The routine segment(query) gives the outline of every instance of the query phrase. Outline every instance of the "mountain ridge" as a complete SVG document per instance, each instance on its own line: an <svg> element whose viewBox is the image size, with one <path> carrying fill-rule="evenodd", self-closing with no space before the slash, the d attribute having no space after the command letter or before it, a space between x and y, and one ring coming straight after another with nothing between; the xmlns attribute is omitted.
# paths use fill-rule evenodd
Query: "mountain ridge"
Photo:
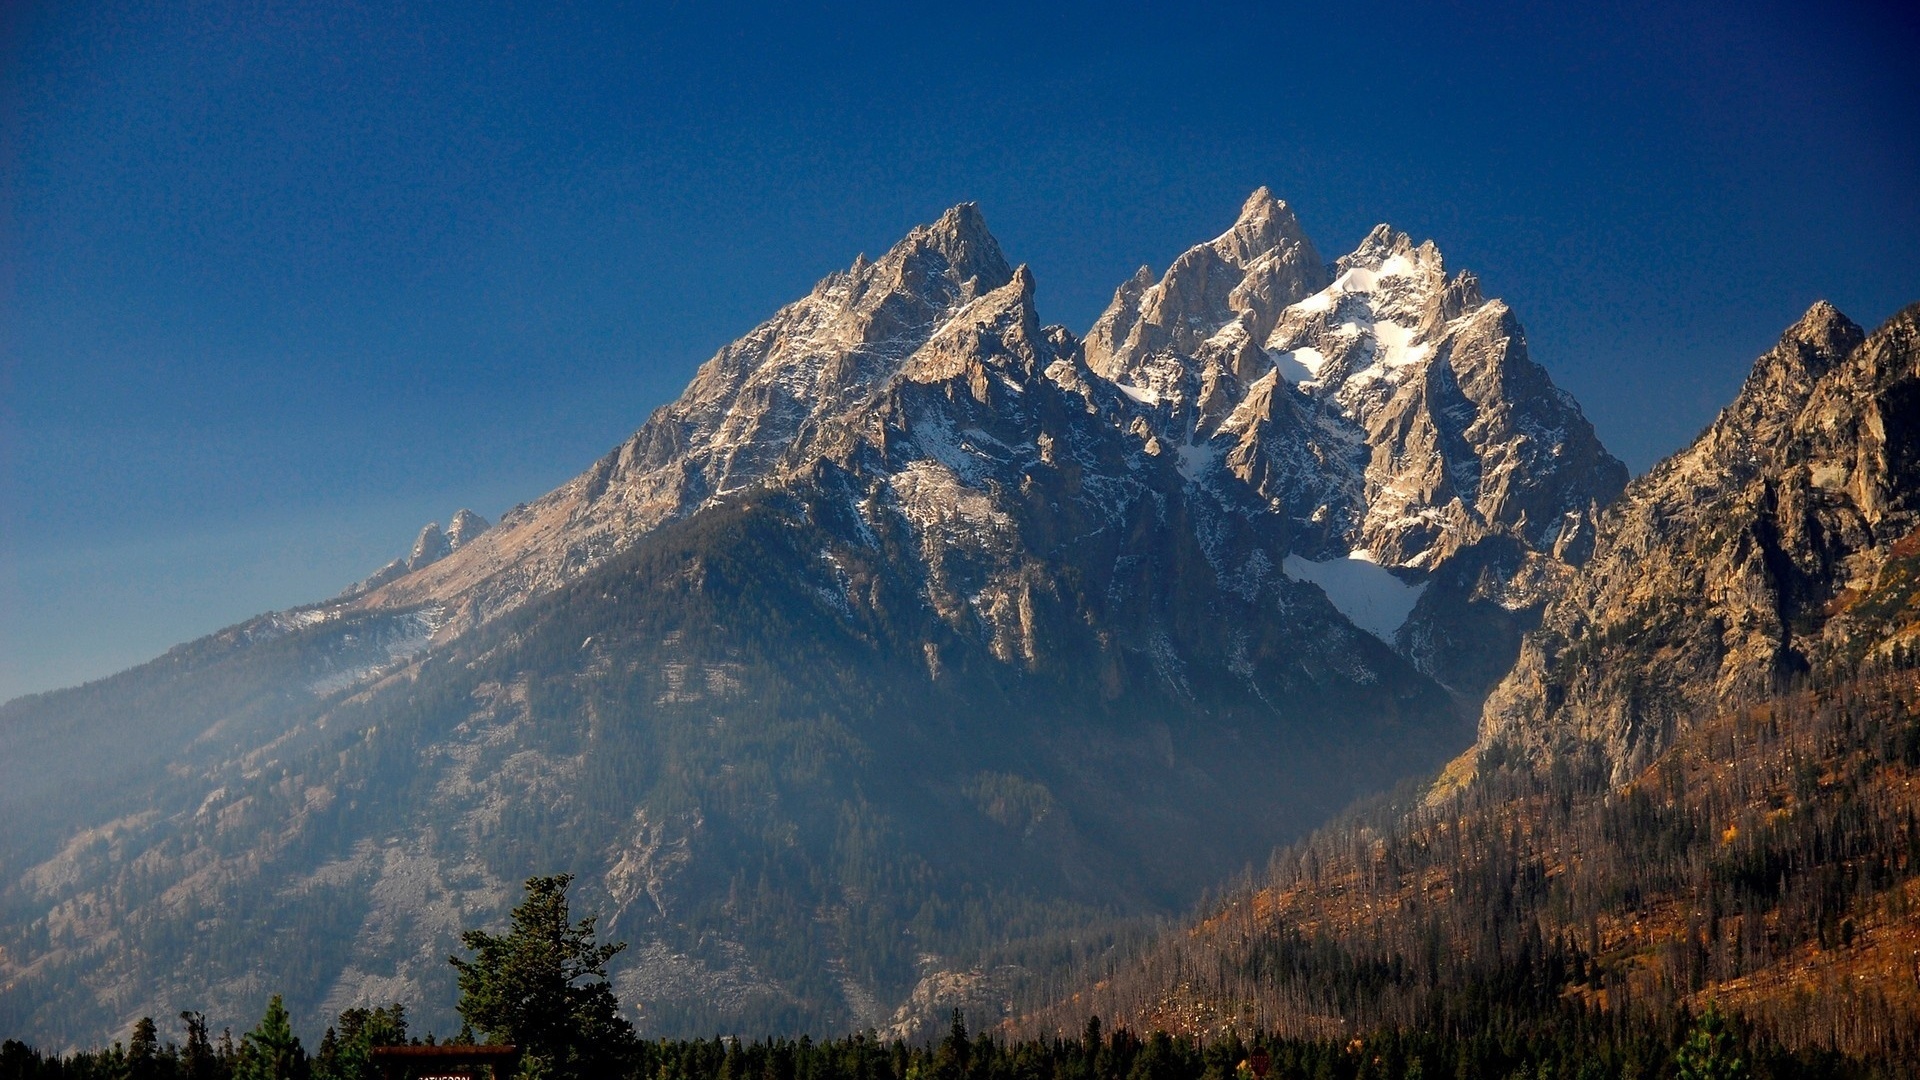
<svg viewBox="0 0 1920 1080"><path fill-rule="evenodd" d="M1395 1026L1463 1035L1601 1015L1626 1025L1719 1005L1793 1048L1864 1055L1899 1075L1911 1067L1920 997L1912 905L1920 898L1920 676L1920 411L1920 303L1868 333L1821 301L1756 360L1738 396L1698 438L1638 479L1597 518L1592 556L1569 574L1483 711L1478 743L1433 781L1415 782L1292 845L1193 917L1011 1026L1025 1032L1072 1030L1089 1011L1112 1023L1214 1035L1253 1028L1326 1037Z"/></svg>
<svg viewBox="0 0 1920 1080"><path fill-rule="evenodd" d="M0 707L0 796L14 823L0 850L5 1020L70 1033L184 1006L240 1017L270 974L302 1010L448 999L443 957L461 924L497 917L516 877L565 870L634 946L615 980L650 1031L883 1024L910 1034L951 1004L1001 1010L1006 992L1128 919L1176 909L1202 887L1395 776L1432 769L1471 740L1470 706L1551 583L1572 570L1563 524L1539 525L1529 509L1591 506L1619 470L1566 397L1526 358L1517 323L1402 235L1378 231L1338 285L1283 204L1260 190L1228 232L1176 260L1161 281L1121 287L1109 335L1135 358L1104 376L1111 354L1039 319L1031 271L1009 263L970 203L911 233L876 261L858 259L703 364L684 393L576 478L486 527L432 528L413 568L311 607L259 617L94 686ZM1302 564L1327 559L1419 597L1404 625L1361 628L1335 577ZM1285 323L1290 351L1324 347L1330 371L1372 372L1352 403L1281 378L1268 344ZM1433 474L1407 467L1444 430L1451 455ZM61 741L103 746L78 779Z"/></svg>
<svg viewBox="0 0 1920 1080"><path fill-rule="evenodd" d="M1845 610L1831 607L1845 589L1863 589L1879 571L1891 546L1919 522L1911 489L1913 438L1900 419L1914 375L1886 365L1913 338L1920 308L1908 307L1870 336L1823 301L1787 330L1778 344L1757 360L1738 396L1693 445L1658 464L1609 509L1594 558L1571 590L1550 605L1542 629L1489 702L1481 745L1505 742L1543 760L1587 747L1617 779L1658 751L1689 712L1739 694L1761 694L1796 674L1852 656ZM1640 641L1660 641L1666 651L1651 665Z"/></svg>

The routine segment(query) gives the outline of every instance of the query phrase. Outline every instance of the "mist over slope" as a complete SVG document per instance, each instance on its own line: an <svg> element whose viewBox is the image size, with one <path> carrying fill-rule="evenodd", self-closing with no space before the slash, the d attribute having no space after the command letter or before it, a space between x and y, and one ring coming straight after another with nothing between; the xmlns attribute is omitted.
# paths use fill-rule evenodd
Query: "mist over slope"
<svg viewBox="0 0 1920 1080"><path fill-rule="evenodd" d="M523 876L570 871L606 929L631 943L613 973L643 1032L894 1030L908 1034L955 1003L989 1015L1048 982L1127 919L1180 911L1209 886L1362 795L1437 766L1472 741L1474 709L1592 548L1595 517L1627 480L1572 402L1528 356L1518 321L1435 251L1383 226L1329 267L1284 204L1258 190L1227 233L1123 285L1086 340L1040 321L1033 275L1006 260L976 207L960 205L871 262L862 257L704 364L683 395L574 480L488 525L463 515L337 599L248 621L109 679L0 706L0 1024L47 1044L97 1042L139 1017L203 1008L217 1025L250 1017L276 991L302 1016L401 999L428 1027L449 1030L457 931L499 920ZM1352 557L1419 594L1394 625L1289 567Z"/></svg>
<svg viewBox="0 0 1920 1080"><path fill-rule="evenodd" d="M1598 518L1592 556L1551 600L1516 664L1485 705L1478 744L1442 774L1276 853L1265 870L1147 947L1124 954L1021 1022L1034 1030L1074 1029L1092 1011L1116 1023L1200 1032L1255 1028L1321 1035L1395 1026L1468 1035L1601 1015L1626 1023L1655 1021L1715 1003L1792 1047L1867 1055L1903 1076L1920 1054L1920 923L1920 524L1920 304L1906 308L1870 335L1822 302L1758 359L1740 395L1694 443L1637 479Z"/></svg>

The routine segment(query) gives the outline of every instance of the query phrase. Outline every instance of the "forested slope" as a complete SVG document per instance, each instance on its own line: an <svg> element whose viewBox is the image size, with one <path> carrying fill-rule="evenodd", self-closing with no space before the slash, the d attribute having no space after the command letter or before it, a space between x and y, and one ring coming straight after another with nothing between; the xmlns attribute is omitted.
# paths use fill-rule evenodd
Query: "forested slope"
<svg viewBox="0 0 1920 1080"><path fill-rule="evenodd" d="M1067 1026L1088 1010L1131 1023L1197 1032L1261 1026L1310 1035L1397 1025L1467 1034L1481 1025L1596 1012L1646 1022L1718 1001L1793 1047L1831 1046L1896 1062L1920 1061L1920 683L1916 673L1920 609L1920 307L1907 308L1869 336L1822 303L1761 358L1738 399L1694 445L1639 479L1600 518L1593 557L1551 602L1516 667L1487 703L1480 744L1439 777L1288 849L1181 930L1083 980L1082 991L1027 1021L1041 1029Z"/></svg>

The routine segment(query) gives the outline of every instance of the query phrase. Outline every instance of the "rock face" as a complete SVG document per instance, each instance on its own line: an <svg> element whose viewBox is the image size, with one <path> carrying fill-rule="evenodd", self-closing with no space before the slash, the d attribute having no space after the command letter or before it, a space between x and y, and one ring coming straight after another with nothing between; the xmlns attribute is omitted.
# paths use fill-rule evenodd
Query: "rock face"
<svg viewBox="0 0 1920 1080"><path fill-rule="evenodd" d="M1528 356L1521 328L1503 303L1483 300L1471 274L1448 275L1438 252L1382 225L1328 269L1289 208L1263 188L1251 195L1228 232L1179 256L1158 282L1144 269L1119 289L1082 344L1058 328L1041 333L1031 312L1032 281L1022 284L1030 344L1064 364L1053 381L1085 393L1085 425L1119 428L1151 458L1171 460L1197 498L1218 505L1227 519L1263 518L1257 528L1306 579L1329 577L1297 561L1353 560L1382 568L1380 589L1402 582L1419 601L1385 636L1423 671L1475 702L1507 668L1554 583L1591 548L1593 512L1620 492L1627 472L1600 444L1578 408ZM970 203L915 231L876 262L858 261L707 362L679 400L659 410L632 438L573 482L513 514L468 549L362 589L361 609L437 603L450 612L443 636L450 638L594 567L650 529L757 486L782 483L885 426L886 386L904 370L945 371L917 354L964 309L1015 284L1015 273ZM991 385L1016 385L980 367L969 393L992 410ZM1253 554L1227 551L1214 536L1208 549L1220 567ZM1347 594L1328 594L1354 614Z"/></svg>
<svg viewBox="0 0 1920 1080"><path fill-rule="evenodd" d="M446 532L446 536L449 552L460 549L490 528L490 523L470 509L463 508L457 511L450 520Z"/></svg>
<svg viewBox="0 0 1920 1080"><path fill-rule="evenodd" d="M1426 671L1469 695L1479 695L1510 665L1518 640L1559 578L1590 550L1593 514L1622 490L1627 470L1602 447L1579 409L1528 356L1521 328L1503 303L1484 300L1471 274L1447 275L1439 251L1382 225L1328 272L1287 208L1263 189L1250 198L1233 230L1182 255L1157 284L1143 272L1119 290L1086 341L1087 363L1139 404L1150 440L1180 458L1184 472L1203 485L1248 487L1284 519L1290 552L1308 560L1361 559L1387 569L1426 592L1396 635L1397 644Z"/></svg>
<svg viewBox="0 0 1920 1080"><path fill-rule="evenodd" d="M1634 774L1703 708L1764 694L1796 675L1897 646L1912 624L1863 597L1885 597L1911 562L1914 531L1920 524L1920 307L1906 309L1870 337L1824 301L1789 328L1775 347L1757 360L1738 397L1691 446L1656 466L1600 517L1591 560L1549 608L1514 669L1489 700L1482 722L1481 746L1540 760L1591 761L1617 781Z"/></svg>
<svg viewBox="0 0 1920 1080"><path fill-rule="evenodd" d="M8 705L0 717L0 814L36 822L0 848L7 911L29 913L0 940L1 1027L88 1030L190 1007L241 1020L267 985L309 1010L402 999L429 1019L452 1001L445 958L459 928L497 920L525 875L569 870L610 931L634 943L614 978L648 1030L912 1028L916 1010L1017 982L1021 941L1058 953L1058 936L1118 915L1170 910L1362 793L1437 764L1470 740L1469 701L1511 655L1529 612L1585 552L1590 508L1624 479L1573 405L1529 359L1513 317L1404 236L1384 229L1328 269L1284 205L1257 191L1227 234L1124 286L1085 342L1039 320L1032 274L1007 262L974 206L959 205L870 263L862 257L704 364L684 394L581 476L492 526L466 511L423 531L411 554L332 602L256 619L93 687ZM105 747L57 804L9 783L46 783L60 739ZM236 903L255 921L206 936Z"/></svg>
<svg viewBox="0 0 1920 1080"><path fill-rule="evenodd" d="M404 606L433 600L451 606L450 633L457 633L570 580L624 548L643 532L716 500L775 478L801 461L823 428L864 404L879 384L966 304L1011 282L1013 273L975 205L963 204L905 238L876 262L857 260L705 363L678 400L658 410L637 433L579 477L529 506L518 508L470 547L424 574L410 575L362 601L367 606Z"/></svg>
<svg viewBox="0 0 1920 1080"><path fill-rule="evenodd" d="M417 571L443 558L451 552L452 547L447 537L437 523L430 523L422 529L407 558L405 565L409 572Z"/></svg>

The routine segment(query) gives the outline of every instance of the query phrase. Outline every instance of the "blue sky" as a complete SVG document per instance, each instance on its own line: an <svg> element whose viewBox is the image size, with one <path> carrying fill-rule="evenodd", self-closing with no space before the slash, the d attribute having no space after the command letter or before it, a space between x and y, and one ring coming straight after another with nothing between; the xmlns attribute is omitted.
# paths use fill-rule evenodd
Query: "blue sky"
<svg viewBox="0 0 1920 1080"><path fill-rule="evenodd" d="M259 611L320 599L402 551L420 525L469 505L490 518L579 472L679 390L701 360L826 274L961 200L977 200L1011 258L1033 264L1044 316L1083 331L1123 278L1225 228L1247 191L1264 183L1291 202L1327 257L1345 252L1378 220L1431 239L1520 315L1535 353L1636 471L1687 441L1732 393L1750 360L1817 297L1870 324L1920 296L1920 39L1892 6L1655 3L1632 5L1102 5L1035 12L1028 6L333 3L11 3L0 14L0 699L96 677Z"/></svg>

